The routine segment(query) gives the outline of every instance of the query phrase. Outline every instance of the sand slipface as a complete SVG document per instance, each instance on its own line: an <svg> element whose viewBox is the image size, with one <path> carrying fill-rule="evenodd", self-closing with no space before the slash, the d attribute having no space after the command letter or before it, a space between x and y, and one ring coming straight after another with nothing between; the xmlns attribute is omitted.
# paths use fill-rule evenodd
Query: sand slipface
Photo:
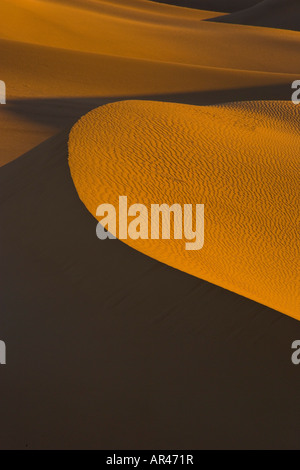
<svg viewBox="0 0 300 470"><path fill-rule="evenodd" d="M105 103L132 98L205 105L243 100L290 99L290 84L300 76L300 37L297 32L235 24L227 24L205 21L223 16L224 6L230 11L244 9L254 4L254 0L195 0L194 6L205 9L209 7L212 11L185 8L144 0L0 0L0 14L2 19L0 36L1 58L1 79L7 83L7 104L0 109L0 126L6 131L1 135L0 154L0 166L18 157L52 135L70 126L89 111ZM269 8L268 17L273 15L273 8Z"/></svg>
<svg viewBox="0 0 300 470"><path fill-rule="evenodd" d="M141 203L150 208L150 204L205 204L205 241L203 249L196 251L185 251L183 240L124 240L128 245L166 264L255 300L300 320L299 295L297 288L296 218L298 213L296 171L299 157L300 139L297 129L299 116L299 109L288 102L250 102L210 107L198 107L175 104L130 101L112 104L96 109L85 116L72 128L69 141L69 163L72 177L79 196L94 217L99 204L110 203L117 208L120 194L128 196L128 204ZM115 243L111 239L98 243Z"/></svg>
<svg viewBox="0 0 300 470"><path fill-rule="evenodd" d="M298 108L285 104L250 104L203 108L150 103L122 103L95 110L104 103L132 99L182 103L202 106L241 101L291 99L291 83L300 78L300 37L299 32L205 21L221 16L221 11L234 11L254 5L255 0L180 0L201 10L176 7L146 0L0 0L1 77L7 84L8 102L0 108L0 165L18 158L0 169L1 337L7 346L7 366L0 366L0 449L299 449L299 368L292 363L292 345L300 336L299 318L295 280L295 160L299 155ZM116 201L119 192L146 203L154 198L205 203L208 230L203 250L192 253L184 250L184 241L127 245L118 240L102 242L95 236L97 222L78 198L67 162L69 129L83 115L71 138L75 151L69 161L80 197L90 205ZM246 297L254 298L281 311L276 311ZM199 278L203 277L225 286L227 290Z"/></svg>

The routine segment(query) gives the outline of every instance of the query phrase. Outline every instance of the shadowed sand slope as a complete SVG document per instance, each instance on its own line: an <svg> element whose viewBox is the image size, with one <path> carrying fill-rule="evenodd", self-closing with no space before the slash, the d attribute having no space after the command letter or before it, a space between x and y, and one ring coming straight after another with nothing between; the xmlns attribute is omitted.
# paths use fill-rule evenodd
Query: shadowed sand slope
<svg viewBox="0 0 300 470"><path fill-rule="evenodd" d="M299 369L291 364L291 343L300 337L300 323L273 310L160 263L117 241L100 242L95 235L96 222L78 198L67 165L67 147L68 131L44 143L19 159L0 169L1 305L1 338L7 342L9 365L1 370L0 431L0 449L41 449L146 449L299 449Z"/></svg>
<svg viewBox="0 0 300 470"><path fill-rule="evenodd" d="M248 297L300 319L300 294L297 282L297 245L296 220L299 213L297 197L299 190L297 172L299 157L300 139L298 130L299 110L290 102L252 102L205 108L163 103L130 101L108 105L93 111L81 119L71 132L69 145L71 173L80 198L94 217L99 204L111 202L117 209L119 196L128 195L128 204L143 203L150 209L150 204L205 204L205 247L198 251L185 251L183 240L125 240L129 245L146 254L167 264Z"/></svg>
<svg viewBox="0 0 300 470"><path fill-rule="evenodd" d="M180 6L190 8L206 10L215 11L229 12L236 11L249 7L259 2L261 0L153 0L156 2L164 4L168 4Z"/></svg>
<svg viewBox="0 0 300 470"><path fill-rule="evenodd" d="M212 20L214 21L226 23L234 23L239 24L261 26L273 28L279 28L289 30L293 30L300 31L300 4L298 0L265 0L243 11L241 11Z"/></svg>

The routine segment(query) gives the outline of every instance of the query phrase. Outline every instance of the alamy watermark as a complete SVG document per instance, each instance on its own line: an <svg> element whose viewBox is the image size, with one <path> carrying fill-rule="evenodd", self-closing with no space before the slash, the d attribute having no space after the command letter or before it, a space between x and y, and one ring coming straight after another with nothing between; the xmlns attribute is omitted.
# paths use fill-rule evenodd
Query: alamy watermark
<svg viewBox="0 0 300 470"><path fill-rule="evenodd" d="M0 80L0 104L6 104L6 86L5 82Z"/></svg>
<svg viewBox="0 0 300 470"><path fill-rule="evenodd" d="M0 365L5 365L6 363L6 345L4 341L0 341Z"/></svg>
<svg viewBox="0 0 300 470"><path fill-rule="evenodd" d="M295 80L292 84L292 89L295 90L292 95L292 102L296 105L300 104L300 80Z"/></svg>
<svg viewBox="0 0 300 470"><path fill-rule="evenodd" d="M127 456L115 454L106 458L106 465L126 465L126 466L130 465L136 468L139 466L144 466L145 464L152 465L174 465L178 464L187 465L194 465L194 456L191 454L175 454L162 453L158 454L151 454L145 459L145 455L141 456Z"/></svg>
<svg viewBox="0 0 300 470"><path fill-rule="evenodd" d="M119 238L121 240L125 240L129 238L133 240L141 239L146 240L150 239L155 240L186 239L185 250L201 250L204 244L204 204L196 204L194 208L192 204L185 204L182 206L179 204L151 204L150 211L144 204L136 203L128 206L127 196L119 196L119 204L117 209L111 204L103 204L99 205L96 212L96 216L101 218L97 226L96 233L98 238L102 240Z"/></svg>
<svg viewBox="0 0 300 470"><path fill-rule="evenodd" d="M292 355L291 359L293 364L295 365L299 365L300 363L300 340L295 340L292 344L292 349L295 350Z"/></svg>

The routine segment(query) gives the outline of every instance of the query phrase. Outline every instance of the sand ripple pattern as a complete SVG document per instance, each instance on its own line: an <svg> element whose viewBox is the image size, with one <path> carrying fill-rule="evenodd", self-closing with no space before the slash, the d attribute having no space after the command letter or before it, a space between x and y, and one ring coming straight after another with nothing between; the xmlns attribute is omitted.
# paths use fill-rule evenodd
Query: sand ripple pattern
<svg viewBox="0 0 300 470"><path fill-rule="evenodd" d="M205 204L205 244L201 251L185 251L184 240L127 240L127 244L145 254L171 266L252 299L300 320L299 278L298 271L299 247L297 243L297 224L299 220L299 160L300 154L299 109L290 102L246 102L219 106L201 107L178 104L141 101L127 101L107 105L96 109L84 116L72 129L69 141L69 162L72 178L80 198L94 217L97 206L102 203L118 204L118 195L127 195L129 204L138 202L149 206L154 203ZM108 240L100 243L114 243Z"/></svg>

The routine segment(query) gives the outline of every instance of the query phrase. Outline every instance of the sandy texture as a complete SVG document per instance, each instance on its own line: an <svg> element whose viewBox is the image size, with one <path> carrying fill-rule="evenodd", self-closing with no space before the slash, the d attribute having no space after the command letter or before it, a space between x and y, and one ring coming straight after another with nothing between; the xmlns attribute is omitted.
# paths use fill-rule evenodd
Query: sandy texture
<svg viewBox="0 0 300 470"><path fill-rule="evenodd" d="M293 252L296 198L294 160L299 153L298 108L290 107L291 83L300 77L300 39L299 32L207 21L256 3L251 0L190 0L196 10L142 0L0 0L1 79L7 84L7 104L0 107L0 232L0 339L7 343L7 366L0 367L0 449L299 449L300 422L299 369L291 363L291 344L300 337L300 323L290 316L297 316ZM158 163L169 171L168 183L156 167L157 180L167 198L169 182L179 195L197 198L204 194L215 220L208 213L208 232L217 246L209 248L216 270L205 253L205 262L192 259L193 276L175 246L169 266L117 240L106 243L96 239L96 221L78 197L68 166L68 137L73 124L92 109L93 113L79 125L88 126L107 116L101 127L93 130L103 138L101 149L106 171L101 174L103 189L115 171L114 186L108 187L108 195L113 198L123 176L139 161L144 167L133 186L132 173L127 179L133 194L142 183L152 182L149 194L156 195L158 187L148 173L155 153L167 158ZM250 103L198 108L194 106L253 100L278 100L271 103ZM97 109L101 105L131 99L146 102L120 103ZM229 290L242 293L274 307L268 307ZM228 289L200 279L198 275L209 278ZM204 166L187 165L202 157ZM80 174L90 168L80 159ZM140 159L129 160L140 149ZM100 144L89 142L91 152ZM95 169L100 170L98 158L94 158ZM197 184L187 187L187 178ZM235 236L229 232L228 218ZM129 157L126 167L122 155ZM120 165L115 169L117 155Z"/></svg>
<svg viewBox="0 0 300 470"><path fill-rule="evenodd" d="M186 251L184 240L129 240L125 242L144 253L167 264L260 302L300 320L300 304L297 251L297 220L299 216L297 197L299 186L298 180L300 139L298 133L299 110L290 102L254 102L215 107L196 107L173 104L129 101L100 108L83 117L71 132L69 144L71 174L80 197L94 217L99 204L110 203L117 207L120 194L128 196L128 204L143 203L150 209L150 204L205 204L205 247L199 251Z"/></svg>
<svg viewBox="0 0 300 470"><path fill-rule="evenodd" d="M2 130L0 146L0 164L4 164L22 154L48 137L69 126L90 110L105 103L128 98L151 99L196 104L213 104L238 100L279 99L289 100L291 95L290 84L300 76L300 43L299 34L295 32L207 22L207 18L220 16L219 12L210 12L170 6L144 0L77 1L17 0L2 0L0 4L0 14L3 19L0 32L1 62L1 79L7 83L7 105L0 107L0 121Z"/></svg>

